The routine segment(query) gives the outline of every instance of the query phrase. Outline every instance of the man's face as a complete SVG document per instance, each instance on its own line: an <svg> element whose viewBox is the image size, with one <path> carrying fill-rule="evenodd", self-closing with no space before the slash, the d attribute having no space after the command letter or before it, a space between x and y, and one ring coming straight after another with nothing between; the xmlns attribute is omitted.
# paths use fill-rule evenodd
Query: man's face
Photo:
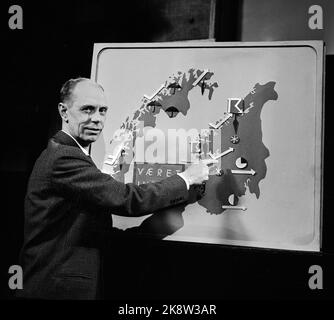
<svg viewBox="0 0 334 320"><path fill-rule="evenodd" d="M108 109L105 96L103 90L94 83L89 81L84 81L79 83L78 83L72 93L72 104L69 103L67 110L67 128L69 132L78 142L84 146L86 146L97 140L104 126L106 115Z"/></svg>

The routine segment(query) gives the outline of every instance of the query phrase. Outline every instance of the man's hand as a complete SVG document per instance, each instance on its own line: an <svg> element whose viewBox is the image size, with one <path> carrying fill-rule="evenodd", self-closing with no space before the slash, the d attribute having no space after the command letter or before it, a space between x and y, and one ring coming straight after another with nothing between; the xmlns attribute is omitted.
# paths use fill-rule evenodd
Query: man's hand
<svg viewBox="0 0 334 320"><path fill-rule="evenodd" d="M200 184L205 181L208 180L209 176L209 166L213 164L218 163L218 160L210 159L206 159L204 160L200 160L199 163L193 164L188 167L183 173L182 171L182 176L188 181L189 185L198 184Z"/></svg>

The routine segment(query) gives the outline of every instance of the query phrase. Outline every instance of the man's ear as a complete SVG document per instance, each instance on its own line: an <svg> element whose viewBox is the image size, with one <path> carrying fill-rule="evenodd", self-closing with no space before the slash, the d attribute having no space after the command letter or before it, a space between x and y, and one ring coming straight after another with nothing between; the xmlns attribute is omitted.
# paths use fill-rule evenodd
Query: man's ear
<svg viewBox="0 0 334 320"><path fill-rule="evenodd" d="M62 103L59 103L58 106L59 113L61 117L64 120L62 121L68 122L68 117L67 112L68 108L66 104Z"/></svg>

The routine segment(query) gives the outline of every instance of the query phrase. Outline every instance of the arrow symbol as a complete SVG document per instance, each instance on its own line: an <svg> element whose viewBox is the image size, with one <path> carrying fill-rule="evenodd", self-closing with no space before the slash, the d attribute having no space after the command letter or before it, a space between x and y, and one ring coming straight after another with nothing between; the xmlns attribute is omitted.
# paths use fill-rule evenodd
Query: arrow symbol
<svg viewBox="0 0 334 320"><path fill-rule="evenodd" d="M248 209L244 206L222 206L222 209L226 209L237 210L241 210L245 211Z"/></svg>
<svg viewBox="0 0 334 320"><path fill-rule="evenodd" d="M209 123L209 127L210 126L215 129L217 129L224 123L234 115L232 113L228 113L226 116L217 123L215 124Z"/></svg>
<svg viewBox="0 0 334 320"><path fill-rule="evenodd" d="M160 94L160 92L164 87L165 89L165 85L163 83L158 90L150 97L144 94L143 96L148 100L151 101L159 92Z"/></svg>
<svg viewBox="0 0 334 320"><path fill-rule="evenodd" d="M208 69L205 69L199 77L194 81L192 85L195 86L201 81L208 72Z"/></svg>
<svg viewBox="0 0 334 320"><path fill-rule="evenodd" d="M216 154L212 154L210 151L208 154L211 158L215 160L219 159L219 158L224 156L234 151L234 148L231 147L222 153Z"/></svg>
<svg viewBox="0 0 334 320"><path fill-rule="evenodd" d="M251 175L255 176L254 175L257 173L252 169L250 170L231 170L231 173L236 174Z"/></svg>

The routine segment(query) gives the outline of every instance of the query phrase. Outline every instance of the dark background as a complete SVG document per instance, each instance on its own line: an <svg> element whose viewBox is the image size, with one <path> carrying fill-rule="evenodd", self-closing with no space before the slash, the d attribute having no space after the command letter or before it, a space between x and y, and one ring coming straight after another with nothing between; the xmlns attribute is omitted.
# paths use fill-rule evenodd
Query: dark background
<svg viewBox="0 0 334 320"><path fill-rule="evenodd" d="M107 298L112 299L206 299L329 299L334 297L334 239L333 235L334 221L331 208L333 172L331 166L333 142L329 122L333 114L330 94L334 87L333 56L334 26L326 23L334 19L334 11L327 1L307 1L267 0L171 0L107 1L70 0L46 2L10 1L1 4L1 40L3 78L1 96L2 105L0 178L1 183L0 258L0 298L12 299L13 293L8 288L8 267L18 263L18 255L23 239L23 202L28 178L35 160L46 145L47 141L60 127L61 123L57 112L58 92L61 86L67 79L79 76L89 77L94 43L105 42L142 42L205 39L214 37L218 41L254 41L324 39L327 43L326 69L325 138L323 232L323 248L321 253L309 253L175 242L141 239L123 239L111 248L113 258L108 258L109 271L105 280ZM325 22L324 30L310 30L307 25L309 16L307 10L311 4L323 5ZM8 7L14 4L22 5L24 21L23 30L9 30L8 25ZM319 264L324 272L324 290L309 290L309 266Z"/></svg>

